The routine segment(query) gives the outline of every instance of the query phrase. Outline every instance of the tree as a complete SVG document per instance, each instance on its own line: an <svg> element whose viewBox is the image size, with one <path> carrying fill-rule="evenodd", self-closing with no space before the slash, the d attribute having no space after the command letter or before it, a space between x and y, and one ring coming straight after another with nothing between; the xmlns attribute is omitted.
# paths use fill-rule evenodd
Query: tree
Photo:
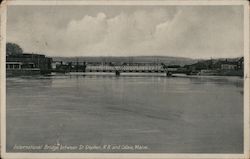
<svg viewBox="0 0 250 159"><path fill-rule="evenodd" d="M13 55L22 54L23 52L22 48L18 45L14 43L7 43L6 46L6 55Z"/></svg>

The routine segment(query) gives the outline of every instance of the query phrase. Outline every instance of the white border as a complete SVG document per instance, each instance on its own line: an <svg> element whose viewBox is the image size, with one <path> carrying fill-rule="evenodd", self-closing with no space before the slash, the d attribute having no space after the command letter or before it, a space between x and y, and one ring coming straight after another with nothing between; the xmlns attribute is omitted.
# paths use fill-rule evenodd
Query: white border
<svg viewBox="0 0 250 159"><path fill-rule="evenodd" d="M7 0L7 5L241 5L248 4L246 0Z"/></svg>
<svg viewBox="0 0 250 159"><path fill-rule="evenodd" d="M0 93L1 113L1 157L4 157L3 152L5 152L5 146L2 145L6 143L6 137L5 139L6 133L5 134L6 124L6 113L5 109L6 105L6 83L5 85L6 80L5 67L6 67L5 63L6 59L6 37L6 22L7 15L6 6L2 5L1 5L0 9L1 13L1 19L0 17L1 23L1 28L0 26L1 31L0 34L1 38L0 45L1 46L0 51L0 62L1 60L0 67L0 79L1 83L0 87L1 91Z"/></svg>
<svg viewBox="0 0 250 159"><path fill-rule="evenodd" d="M211 158L221 158L225 159L234 158L249 158L249 94L250 87L249 86L249 74L250 76L249 67L249 4L247 1L235 0L220 0L216 1L212 0L199 0L159 1L160 0L153 1L151 0L143 1L135 0L131 1L122 0L124 1L104 0L97 0L89 1L91 0L77 1L76 0L70 1L60 1L42 0L36 1L10 0L2 3L1 8L1 63L0 67L1 79L1 146L1 157L6 158L61 158L104 158L139 158L147 158L151 159L156 158L202 158L206 159ZM6 98L5 91L6 93L5 68L5 55L6 33L6 17L7 11L5 7L9 5L75 5L243 5L244 7L244 154L203 154L181 153L177 154L165 153L6 153Z"/></svg>

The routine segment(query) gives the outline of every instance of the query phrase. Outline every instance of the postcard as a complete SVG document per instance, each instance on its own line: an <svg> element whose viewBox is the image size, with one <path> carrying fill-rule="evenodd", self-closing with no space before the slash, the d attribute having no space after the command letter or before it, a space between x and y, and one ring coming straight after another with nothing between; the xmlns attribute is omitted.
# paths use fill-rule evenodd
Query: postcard
<svg viewBox="0 0 250 159"><path fill-rule="evenodd" d="M249 1L199 0L178 1L140 0L127 1L117 0L72 1L64 0L38 1L13 0L2 2L1 7L1 157L5 159L14 158L145 158L234 158L249 159L249 24Z"/></svg>

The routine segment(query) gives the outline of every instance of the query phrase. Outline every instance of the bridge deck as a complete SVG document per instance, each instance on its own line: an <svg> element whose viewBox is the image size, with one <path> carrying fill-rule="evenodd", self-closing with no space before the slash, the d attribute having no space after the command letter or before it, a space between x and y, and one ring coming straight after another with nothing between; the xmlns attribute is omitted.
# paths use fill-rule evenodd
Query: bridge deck
<svg viewBox="0 0 250 159"><path fill-rule="evenodd" d="M100 71L98 72L104 71L109 72L109 71L113 72L111 71L128 72L151 72L149 71L154 72L165 72L165 69L161 68L163 67L159 65L151 66L113 66L105 65L102 65L98 66L88 66L86 67L86 71L90 71L94 72L95 71ZM172 71L174 71L173 69Z"/></svg>
<svg viewBox="0 0 250 159"><path fill-rule="evenodd" d="M85 67L82 66L84 65L73 65L72 64L73 68L71 68L77 72L117 72L115 73L129 72L154 73L166 73L170 74L175 73L179 73L188 74L188 71L182 68L167 68L164 66L160 64L150 65L104 65L100 64L102 65L85 65Z"/></svg>

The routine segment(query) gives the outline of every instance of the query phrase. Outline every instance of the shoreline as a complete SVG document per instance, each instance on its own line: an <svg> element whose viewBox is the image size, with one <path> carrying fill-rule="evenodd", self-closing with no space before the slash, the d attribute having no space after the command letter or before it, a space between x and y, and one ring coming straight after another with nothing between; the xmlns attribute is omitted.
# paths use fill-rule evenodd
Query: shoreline
<svg viewBox="0 0 250 159"><path fill-rule="evenodd" d="M166 73L137 73L139 72L133 73L122 73L118 76L116 76L114 72L110 73L112 72L72 72L70 73L53 73L45 75L28 75L10 76L6 76L6 79L19 77L23 78L27 77L28 78L37 77L41 78L58 77L64 77L62 76L69 77L78 76L87 77L87 76L91 77L95 76L96 77L118 77L116 78L123 77L156 77L173 78L205 78L203 79L210 78L217 79L228 78L232 78L244 80L242 79L245 79L241 76L233 76L215 75L194 75L176 74L172 74L172 76L166 76Z"/></svg>

